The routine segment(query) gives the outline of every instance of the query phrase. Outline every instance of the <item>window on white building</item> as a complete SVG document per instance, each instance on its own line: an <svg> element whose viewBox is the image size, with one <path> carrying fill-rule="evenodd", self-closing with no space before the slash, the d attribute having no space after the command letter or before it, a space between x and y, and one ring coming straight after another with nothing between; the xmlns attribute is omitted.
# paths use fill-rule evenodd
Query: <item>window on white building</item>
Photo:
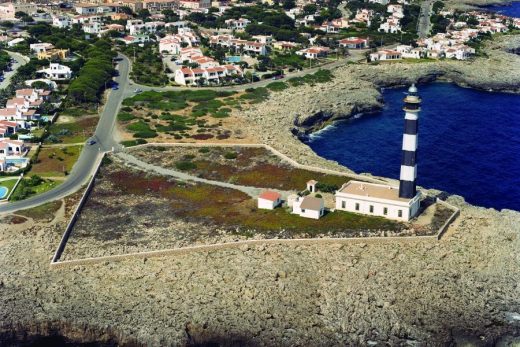
<svg viewBox="0 0 520 347"><path fill-rule="evenodd" d="M388 208L386 207L384 207L383 212L384 215L387 215L388 213Z"/></svg>
<svg viewBox="0 0 520 347"><path fill-rule="evenodd" d="M360 206L359 207L359 203L356 203L355 206L355 210L358 211Z"/></svg>
<svg viewBox="0 0 520 347"><path fill-rule="evenodd" d="M346 208L346 202L344 201L342 201L341 206L343 209Z"/></svg>
<svg viewBox="0 0 520 347"><path fill-rule="evenodd" d="M402 217L402 210L398 210L398 217Z"/></svg>
<svg viewBox="0 0 520 347"><path fill-rule="evenodd" d="M374 212L374 207L375 206L371 205L369 207L369 212L372 213Z"/></svg>

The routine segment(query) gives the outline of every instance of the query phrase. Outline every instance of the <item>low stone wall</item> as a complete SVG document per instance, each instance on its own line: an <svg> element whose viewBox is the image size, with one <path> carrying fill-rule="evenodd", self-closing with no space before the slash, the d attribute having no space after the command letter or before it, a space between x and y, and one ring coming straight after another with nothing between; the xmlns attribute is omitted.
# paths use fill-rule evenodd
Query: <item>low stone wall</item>
<svg viewBox="0 0 520 347"><path fill-rule="evenodd" d="M160 250L154 251L123 254L79 259L60 262L52 262L50 267L57 269L80 265L94 264L111 261L120 261L128 259L183 255L199 252L207 252L235 248L247 249L251 246L264 245L289 245L293 246L300 245L322 245L361 244L385 242L435 242L439 239L436 234L431 236L413 236L391 237L370 237L348 238L320 238L298 239L273 239L251 240L205 245L190 246L181 248Z"/></svg>
<svg viewBox="0 0 520 347"><path fill-rule="evenodd" d="M99 161L96 166L96 168L75 210L74 211L70 220L61 239L57 249L52 259L51 264L57 263L59 260L64 250L74 226L83 207L89 195L93 188L96 176L98 172L102 162L106 154L104 153Z"/></svg>
<svg viewBox="0 0 520 347"><path fill-rule="evenodd" d="M198 252L206 252L234 248L248 247L254 245L275 245L279 244L296 245L313 245L318 244L322 245L389 242L437 242L460 213L459 209L444 201L437 198L437 202L452 210L452 214L435 235L427 236L383 236L340 238L317 238L295 239L272 239L250 240L204 245L190 246L181 248L132 253L70 260L59 262L60 257L64 249L79 213L93 187L94 181L101 164L102 159L99 163L66 229L57 251L50 264L51 268L65 268L80 265L93 264L110 261L119 261L127 259L182 255ZM132 147L161 146L204 147L244 147L265 148L296 167L318 172L365 179L365 176L314 167L300 164L269 146L262 144L212 144L190 143L149 143ZM385 181L371 178L373 182L386 183Z"/></svg>
<svg viewBox="0 0 520 347"><path fill-rule="evenodd" d="M460 215L460 209L438 198L437 197L436 202L452 210L453 212L452 214L440 228L438 231L437 235L437 239L440 240L441 238L447 230L450 224L454 222L456 218Z"/></svg>

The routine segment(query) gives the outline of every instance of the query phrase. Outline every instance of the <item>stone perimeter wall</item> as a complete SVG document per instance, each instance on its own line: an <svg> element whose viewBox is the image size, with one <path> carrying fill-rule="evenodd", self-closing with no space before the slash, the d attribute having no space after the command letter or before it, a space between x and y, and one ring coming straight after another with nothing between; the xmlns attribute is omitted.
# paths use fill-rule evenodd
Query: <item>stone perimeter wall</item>
<svg viewBox="0 0 520 347"><path fill-rule="evenodd" d="M337 238L278 239L249 240L208 245L202 245L179 248L107 256L86 258L60 262L59 260L78 217L94 185L95 178L102 163L101 159L79 203L66 228L57 250L50 264L51 268L57 269L80 265L93 264L108 261L119 261L127 259L189 254L196 252L204 252L234 248L247 247L251 245L270 244L310 245L315 244L344 244L390 242L434 242L439 240L460 213L460 209L437 198L437 202L454 211L449 219L441 226L436 235L428 236L373 237ZM319 168L300 164L266 144L245 144L167 143L149 143L132 147L161 146L202 147L244 147L265 148L296 167L318 172L353 177L378 183L387 183L386 181L366 176Z"/></svg>

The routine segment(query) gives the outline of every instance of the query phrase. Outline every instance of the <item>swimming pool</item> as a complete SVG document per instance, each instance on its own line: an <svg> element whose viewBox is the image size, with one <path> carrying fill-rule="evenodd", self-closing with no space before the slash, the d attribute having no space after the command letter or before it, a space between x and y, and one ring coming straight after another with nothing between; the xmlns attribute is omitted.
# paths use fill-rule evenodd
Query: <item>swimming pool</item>
<svg viewBox="0 0 520 347"><path fill-rule="evenodd" d="M0 199L3 199L7 197L9 191L8 188L4 187L5 186L0 186Z"/></svg>
<svg viewBox="0 0 520 347"><path fill-rule="evenodd" d="M239 56L228 56L227 58L226 56L226 61L230 62L231 63L239 63L241 61L241 57Z"/></svg>

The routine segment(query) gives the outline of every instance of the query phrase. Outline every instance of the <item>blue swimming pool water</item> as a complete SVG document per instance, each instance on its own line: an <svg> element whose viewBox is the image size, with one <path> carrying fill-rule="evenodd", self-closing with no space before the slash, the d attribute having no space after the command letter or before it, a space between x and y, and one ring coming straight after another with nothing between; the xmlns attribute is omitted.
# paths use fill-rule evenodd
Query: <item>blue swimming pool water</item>
<svg viewBox="0 0 520 347"><path fill-rule="evenodd" d="M228 56L230 57L226 57L226 60L231 63L239 63L241 61L241 57L239 56Z"/></svg>
<svg viewBox="0 0 520 347"><path fill-rule="evenodd" d="M4 199L6 196L7 198L8 190L9 192L8 188L1 186L0 187L0 199Z"/></svg>
<svg viewBox="0 0 520 347"><path fill-rule="evenodd" d="M486 207L520 209L520 96L511 94L485 92L462 88L445 82L419 86L419 92L423 100L419 123L418 184L428 188L434 188L464 196L468 202ZM403 119L402 103L405 88L384 90L385 107L380 113L338 123L313 136L309 142L312 149L320 156L337 161L357 172L369 172L377 175L395 178L399 177Z"/></svg>

